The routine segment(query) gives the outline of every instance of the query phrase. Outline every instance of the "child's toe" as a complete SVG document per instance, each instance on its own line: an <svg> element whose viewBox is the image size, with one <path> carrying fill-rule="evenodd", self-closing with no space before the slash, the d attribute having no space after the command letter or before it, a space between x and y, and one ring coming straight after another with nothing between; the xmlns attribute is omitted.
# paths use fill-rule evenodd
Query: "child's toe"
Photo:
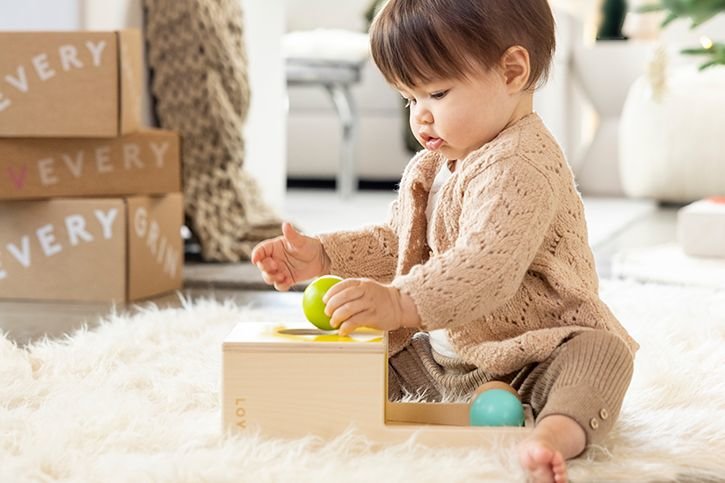
<svg viewBox="0 0 725 483"><path fill-rule="evenodd" d="M567 470L566 463L560 452L556 452L552 460L552 470L554 475L554 479L556 483L566 483L567 479Z"/></svg>
<svg viewBox="0 0 725 483"><path fill-rule="evenodd" d="M551 449L545 446L538 446L533 453L533 457L537 464L546 464L552 462L554 455Z"/></svg>

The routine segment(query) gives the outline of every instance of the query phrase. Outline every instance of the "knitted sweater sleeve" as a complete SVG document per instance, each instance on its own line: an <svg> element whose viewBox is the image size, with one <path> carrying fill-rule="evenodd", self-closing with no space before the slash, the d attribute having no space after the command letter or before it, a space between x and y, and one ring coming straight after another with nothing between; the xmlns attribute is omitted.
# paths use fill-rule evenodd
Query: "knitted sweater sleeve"
<svg viewBox="0 0 725 483"><path fill-rule="evenodd" d="M517 291L543 240L556 211L557 197L547 177L526 159L519 156L512 156L486 166L468 178L460 210L459 234L454 245L446 251L413 268L407 275L398 277L391 283L413 299L419 312L424 330L447 328L481 319L507 302Z"/></svg>
<svg viewBox="0 0 725 483"><path fill-rule="evenodd" d="M359 230L335 232L324 234L318 236L326 253L331 261L330 273L344 278L359 277L371 278L384 283L390 282L395 274L398 257L398 238L394 228L398 218L398 200L391 204L388 221L380 225L369 226Z"/></svg>

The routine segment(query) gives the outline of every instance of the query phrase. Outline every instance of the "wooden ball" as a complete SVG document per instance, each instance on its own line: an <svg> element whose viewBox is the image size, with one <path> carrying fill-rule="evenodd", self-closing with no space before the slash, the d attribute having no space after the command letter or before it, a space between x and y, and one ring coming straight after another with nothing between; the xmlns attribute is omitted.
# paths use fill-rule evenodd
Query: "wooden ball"
<svg viewBox="0 0 725 483"><path fill-rule="evenodd" d="M508 384L501 381L490 381L485 383L477 388L472 396L471 401L475 400L476 397L483 392L493 389L500 389L508 391L514 395L520 400L520 396L516 390Z"/></svg>

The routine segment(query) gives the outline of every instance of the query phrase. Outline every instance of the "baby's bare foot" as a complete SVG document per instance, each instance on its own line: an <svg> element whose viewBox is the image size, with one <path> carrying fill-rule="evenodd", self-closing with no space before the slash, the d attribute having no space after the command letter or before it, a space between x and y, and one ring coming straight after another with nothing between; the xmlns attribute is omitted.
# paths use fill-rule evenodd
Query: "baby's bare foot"
<svg viewBox="0 0 725 483"><path fill-rule="evenodd" d="M567 479L566 464L562 454L546 441L535 437L532 437L523 442L519 448L519 455L521 464L528 474L528 481L535 483L548 483L552 482L559 483L565 483Z"/></svg>
<svg viewBox="0 0 725 483"><path fill-rule="evenodd" d="M542 482L563 483L567 481L567 473L566 460L580 454L584 449L586 442L586 436L583 430L575 420L563 415L550 415L539 421L532 434L519 445L519 456L522 466L528 473L529 481L537 483Z"/></svg>

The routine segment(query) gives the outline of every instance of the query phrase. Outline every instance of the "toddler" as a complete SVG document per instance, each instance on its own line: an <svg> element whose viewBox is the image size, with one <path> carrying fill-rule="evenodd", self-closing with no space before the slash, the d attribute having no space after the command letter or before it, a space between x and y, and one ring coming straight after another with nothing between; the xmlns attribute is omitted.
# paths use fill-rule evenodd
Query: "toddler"
<svg viewBox="0 0 725 483"><path fill-rule="evenodd" d="M379 226L308 237L283 224L283 236L260 243L251 254L266 282L287 291L294 283L328 273L344 277L325 296L326 310L343 335L363 325L389 331L389 396L396 399L406 392L437 400L446 395L468 395L486 381L499 380L512 385L532 408L537 422L531 435L518 446L519 460L532 481L566 481L566 460L582 453L588 445L600 442L615 422L632 375L634 354L638 346L598 297L598 281L587 235L582 202L570 170L557 143L533 109L533 92L546 78L555 46L553 17L547 0L389 0L377 15L370 30L372 57L389 83L406 99L410 110L410 127L423 148L407 165L387 221Z"/></svg>

